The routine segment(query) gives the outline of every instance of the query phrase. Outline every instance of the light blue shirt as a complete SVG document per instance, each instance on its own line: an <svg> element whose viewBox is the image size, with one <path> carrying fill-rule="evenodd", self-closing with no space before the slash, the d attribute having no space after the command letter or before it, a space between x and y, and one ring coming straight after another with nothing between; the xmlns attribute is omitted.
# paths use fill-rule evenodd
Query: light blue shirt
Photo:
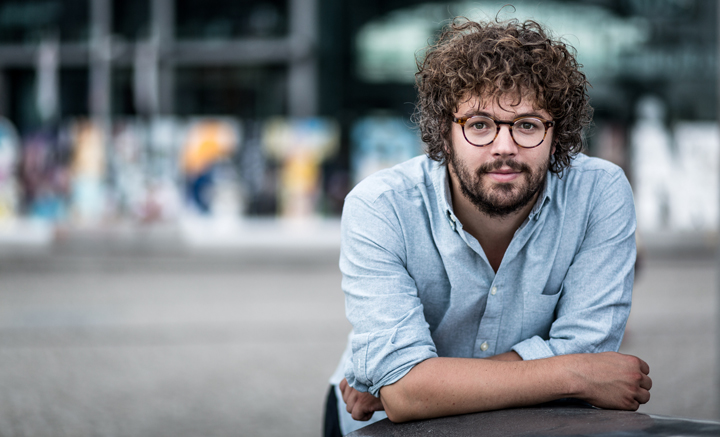
<svg viewBox="0 0 720 437"><path fill-rule="evenodd" d="M377 395L381 387L396 382L421 361L437 356L486 358L514 349L525 361L571 353L586 353L618 350L630 310L636 252L635 237L636 222L631 188L622 170L609 162L579 154L561 178L548 172L545 188L525 221L515 233L496 274L477 240L467 232L453 211L446 168L423 156L377 173L358 184L347 197L343 208L340 268L343 274L342 287L346 296L346 314L353 327L346 354L331 382L337 384L344 376L353 388ZM340 412L346 412L342 398Z"/></svg>

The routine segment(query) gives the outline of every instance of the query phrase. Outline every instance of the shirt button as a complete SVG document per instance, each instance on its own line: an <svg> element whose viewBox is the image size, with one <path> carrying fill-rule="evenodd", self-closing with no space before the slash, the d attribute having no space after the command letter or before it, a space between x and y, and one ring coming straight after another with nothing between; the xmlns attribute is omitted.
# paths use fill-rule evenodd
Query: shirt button
<svg viewBox="0 0 720 437"><path fill-rule="evenodd" d="M490 291L491 295L496 295L497 291L497 287L492 287L491 292Z"/></svg>
<svg viewBox="0 0 720 437"><path fill-rule="evenodd" d="M480 347L480 348L483 352L487 350L489 347L488 343L487 342L483 342Z"/></svg>

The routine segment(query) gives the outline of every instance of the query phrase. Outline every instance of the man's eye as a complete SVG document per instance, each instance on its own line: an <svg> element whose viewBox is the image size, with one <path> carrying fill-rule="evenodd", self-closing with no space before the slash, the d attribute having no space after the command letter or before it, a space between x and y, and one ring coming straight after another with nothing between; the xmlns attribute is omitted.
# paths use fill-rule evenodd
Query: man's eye
<svg viewBox="0 0 720 437"><path fill-rule="evenodd" d="M472 123L471 123L469 127L474 130L484 130L488 129L488 124L485 122L481 121L477 121Z"/></svg>
<svg viewBox="0 0 720 437"><path fill-rule="evenodd" d="M531 121L521 121L516 124L517 128L523 131L530 131L538 129L539 128L538 124Z"/></svg>

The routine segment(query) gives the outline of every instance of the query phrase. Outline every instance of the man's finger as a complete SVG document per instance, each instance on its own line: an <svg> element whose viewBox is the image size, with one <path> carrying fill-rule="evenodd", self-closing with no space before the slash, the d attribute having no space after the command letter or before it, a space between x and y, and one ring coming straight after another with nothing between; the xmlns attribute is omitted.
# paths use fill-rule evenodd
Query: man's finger
<svg viewBox="0 0 720 437"><path fill-rule="evenodd" d="M648 375L650 371L649 365L643 360L639 358L638 359L640 362L640 371L646 375Z"/></svg>
<svg viewBox="0 0 720 437"><path fill-rule="evenodd" d="M359 408L355 408L351 413L352 418L355 420L357 420L362 421L364 416L365 416L365 413L361 411L360 410Z"/></svg>
<svg viewBox="0 0 720 437"><path fill-rule="evenodd" d="M371 419L373 415L373 412L364 412L366 413L362 414L360 419L357 420L363 421L367 421Z"/></svg>
<svg viewBox="0 0 720 437"><path fill-rule="evenodd" d="M374 411L369 410L366 406L363 405L363 402L357 402L351 414L352 418L359 421L366 421L370 419L373 415Z"/></svg>
<svg viewBox="0 0 720 437"><path fill-rule="evenodd" d="M644 375L640 383L640 387L646 390L650 390L652 387L652 380L649 376L645 375Z"/></svg>
<svg viewBox="0 0 720 437"><path fill-rule="evenodd" d="M366 420L368 419L363 419L364 415L358 411L353 410L351 414L351 416L354 420L361 421Z"/></svg>
<svg viewBox="0 0 720 437"><path fill-rule="evenodd" d="M344 399L346 403L346 408L347 412L352 414L357 400L357 395L354 393L350 393L347 397L347 399Z"/></svg>
<svg viewBox="0 0 720 437"><path fill-rule="evenodd" d="M343 399L346 404L348 398L354 391L354 389L348 385L348 383L343 379L340 384L340 388ZM344 386L343 382L345 382Z"/></svg>
<svg viewBox="0 0 720 437"><path fill-rule="evenodd" d="M637 394L635 398L640 404L644 404L648 402L650 398L651 394L650 396L650 392L644 389L640 389Z"/></svg>

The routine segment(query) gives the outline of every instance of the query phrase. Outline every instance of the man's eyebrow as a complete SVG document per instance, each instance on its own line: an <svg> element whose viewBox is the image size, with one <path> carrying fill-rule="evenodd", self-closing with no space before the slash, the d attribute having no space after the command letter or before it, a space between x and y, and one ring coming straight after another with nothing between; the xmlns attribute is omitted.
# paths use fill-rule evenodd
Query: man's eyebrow
<svg viewBox="0 0 720 437"><path fill-rule="evenodd" d="M487 116L491 117L491 114L487 112L481 111L475 109L471 109L469 110L463 114L463 117L483 116Z"/></svg>
<svg viewBox="0 0 720 437"><path fill-rule="evenodd" d="M475 116L486 116L500 121L508 119L505 119L498 118L489 112L472 109L464 113L462 117L465 118L465 117L469 118ZM523 113L519 113L510 119L514 119L526 117L533 117L537 118L546 119L547 118L538 112L533 111L531 112Z"/></svg>

